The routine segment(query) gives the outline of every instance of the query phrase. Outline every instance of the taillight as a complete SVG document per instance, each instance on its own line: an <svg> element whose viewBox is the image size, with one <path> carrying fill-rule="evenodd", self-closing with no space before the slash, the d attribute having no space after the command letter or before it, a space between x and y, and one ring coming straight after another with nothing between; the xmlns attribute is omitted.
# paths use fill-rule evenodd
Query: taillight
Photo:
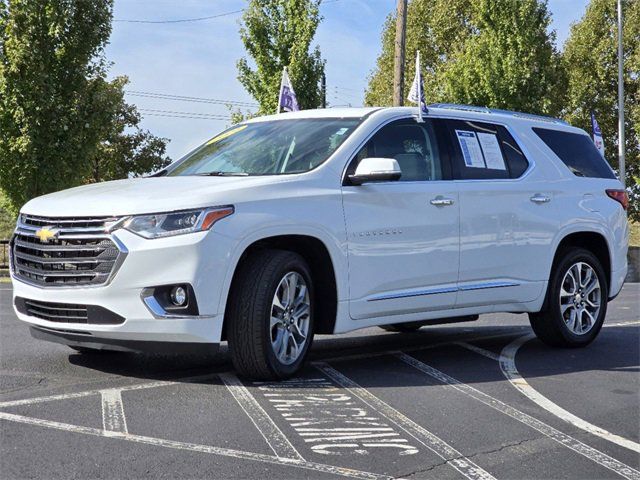
<svg viewBox="0 0 640 480"><path fill-rule="evenodd" d="M606 189L606 193L608 196L621 204L624 210L627 210L629 202L628 194L625 190L619 189Z"/></svg>

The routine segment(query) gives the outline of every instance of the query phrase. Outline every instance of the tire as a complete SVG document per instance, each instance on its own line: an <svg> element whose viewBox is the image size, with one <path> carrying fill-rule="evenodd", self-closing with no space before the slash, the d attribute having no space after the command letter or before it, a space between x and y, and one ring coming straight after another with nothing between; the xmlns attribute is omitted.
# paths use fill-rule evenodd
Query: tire
<svg viewBox="0 0 640 480"><path fill-rule="evenodd" d="M402 333L410 333L418 331L424 324L421 322L408 322L404 323L385 325L378 327L384 330L389 332Z"/></svg>
<svg viewBox="0 0 640 480"><path fill-rule="evenodd" d="M260 250L242 262L235 276L227 312L227 336L230 354L234 367L239 374L253 379L266 380L285 379L295 374L302 366L313 340L314 328L313 308L315 296L310 270L304 259L296 253L280 250ZM288 299L288 293L293 284L294 300ZM272 326L272 313L279 321ZM306 290L304 294L301 287L304 283ZM276 303L276 297L283 300ZM294 343L300 347L294 349ZM306 309L308 313L300 313Z"/></svg>
<svg viewBox="0 0 640 480"><path fill-rule="evenodd" d="M606 315L608 296L607 276L598 258L590 251L580 248L571 248L563 252L553 266L544 304L540 312L529 314L530 323L535 333L540 340L549 346L573 348L586 346L594 340L602 327ZM580 279L577 283L575 277ZM593 305L598 305L597 310Z"/></svg>

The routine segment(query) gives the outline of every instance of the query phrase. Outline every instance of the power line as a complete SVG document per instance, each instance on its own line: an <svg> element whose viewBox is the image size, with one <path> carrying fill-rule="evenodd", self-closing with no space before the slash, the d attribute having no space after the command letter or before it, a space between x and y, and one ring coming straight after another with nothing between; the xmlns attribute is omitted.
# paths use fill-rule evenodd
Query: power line
<svg viewBox="0 0 640 480"><path fill-rule="evenodd" d="M238 106L243 107L257 107L258 104L250 102L232 100L197 97L150 92L130 90L124 91L129 95L134 96L157 99L201 103Z"/></svg>
<svg viewBox="0 0 640 480"><path fill-rule="evenodd" d="M176 111L153 109L138 109L143 115L172 117L177 118L209 119L210 120L228 120L231 118L227 115L206 113Z"/></svg>
<svg viewBox="0 0 640 480"><path fill-rule="evenodd" d="M158 24L182 23L203 21L241 13L245 10L243 9L224 13L203 17L193 18L184 19L166 20L148 20L126 19L114 19L113 22L128 23Z"/></svg>
<svg viewBox="0 0 640 480"><path fill-rule="evenodd" d="M246 10L244 9L202 17L167 20L151 20L129 19L114 19L113 22L126 23L151 24L161 24L184 23L190 23L209 20L222 17L233 15L244 12ZM342 0L327 0L320 3L325 4L335 3Z"/></svg>

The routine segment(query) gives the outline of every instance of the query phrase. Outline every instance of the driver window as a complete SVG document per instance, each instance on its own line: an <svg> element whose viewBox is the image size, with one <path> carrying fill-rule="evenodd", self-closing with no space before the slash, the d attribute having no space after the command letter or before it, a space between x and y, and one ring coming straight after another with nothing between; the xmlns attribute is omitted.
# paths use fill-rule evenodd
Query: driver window
<svg viewBox="0 0 640 480"><path fill-rule="evenodd" d="M435 134L430 121L420 124L413 120L401 120L387 125L377 132L356 155L356 165L363 159L369 157L375 157L394 158L398 163L402 172L401 181L418 181L443 180L442 166Z"/></svg>

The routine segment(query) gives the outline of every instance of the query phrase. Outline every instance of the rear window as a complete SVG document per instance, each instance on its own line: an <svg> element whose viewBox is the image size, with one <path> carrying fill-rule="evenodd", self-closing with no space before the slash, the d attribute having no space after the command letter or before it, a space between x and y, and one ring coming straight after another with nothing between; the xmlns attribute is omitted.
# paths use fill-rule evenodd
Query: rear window
<svg viewBox="0 0 640 480"><path fill-rule="evenodd" d="M604 159L600 154L594 144L589 137L585 135L561 131L541 128L533 128L533 130L538 136L562 161L576 176L585 177L614 179L615 175Z"/></svg>

